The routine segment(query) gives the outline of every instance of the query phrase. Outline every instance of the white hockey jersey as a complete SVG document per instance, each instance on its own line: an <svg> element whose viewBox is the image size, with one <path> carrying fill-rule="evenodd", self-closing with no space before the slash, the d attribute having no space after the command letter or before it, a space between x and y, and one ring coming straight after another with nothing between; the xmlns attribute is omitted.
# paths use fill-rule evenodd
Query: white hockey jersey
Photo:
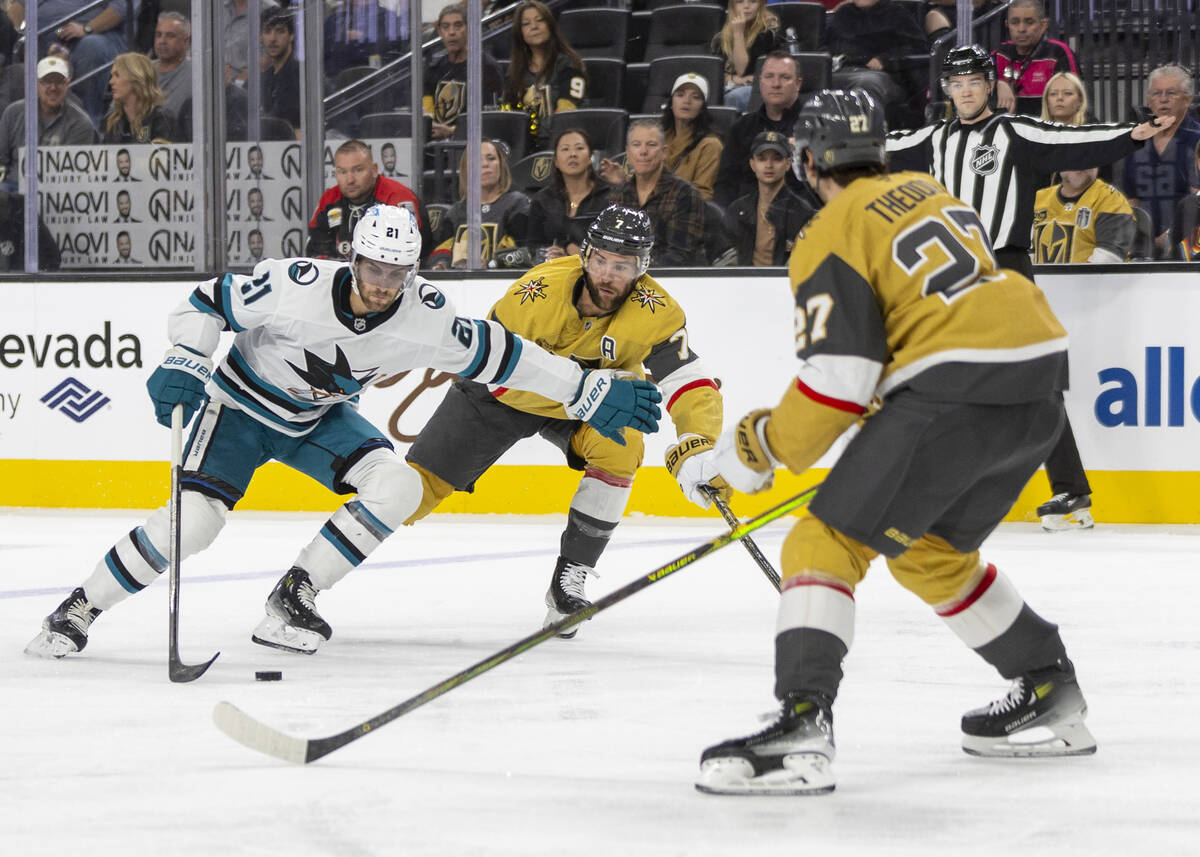
<svg viewBox="0 0 1200 857"><path fill-rule="evenodd" d="M200 284L169 317L170 342L210 357L217 349L221 331L236 331L234 342L208 384L208 393L215 399L242 410L266 426L291 436L306 435L332 405L354 399L367 387L406 370L429 367L486 383L535 392L562 403L576 396L583 370L571 360L553 355L515 335L496 322L460 317L445 294L420 276L387 311L356 317L350 309L351 271L344 262L293 258L262 260L249 275L227 274Z"/></svg>

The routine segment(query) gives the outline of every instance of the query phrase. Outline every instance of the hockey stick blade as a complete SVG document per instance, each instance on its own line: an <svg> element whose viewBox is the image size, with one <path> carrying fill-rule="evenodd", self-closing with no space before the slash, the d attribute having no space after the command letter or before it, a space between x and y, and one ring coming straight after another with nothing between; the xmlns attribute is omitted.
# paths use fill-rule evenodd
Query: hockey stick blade
<svg viewBox="0 0 1200 857"><path fill-rule="evenodd" d="M763 554L753 539L747 536L739 540L770 582L778 593L781 588L781 579L779 574ZM701 489L711 500L731 528L736 528L740 525L740 521L732 511L728 504L722 499L718 490L706 484Z"/></svg>
<svg viewBox="0 0 1200 857"><path fill-rule="evenodd" d="M295 764L307 764L331 753L534 647L587 620L598 613L727 545L743 539L750 533L806 505L816 493L818 485L807 490L720 535L599 599L587 607L545 627L387 710L342 732L325 738L307 739L290 736L259 721L228 702L219 702L213 709L213 723L230 738L253 750Z"/></svg>
<svg viewBox="0 0 1200 857"><path fill-rule="evenodd" d="M169 680L174 683L185 683L193 681L202 676L221 653L216 654L206 662L195 665L186 664L181 661L178 644L181 552L180 548L181 508L182 437L183 426L182 405L178 404L172 409L171 430L171 474L169 515L170 519L170 539L168 563L169 610L168 623L168 672Z"/></svg>

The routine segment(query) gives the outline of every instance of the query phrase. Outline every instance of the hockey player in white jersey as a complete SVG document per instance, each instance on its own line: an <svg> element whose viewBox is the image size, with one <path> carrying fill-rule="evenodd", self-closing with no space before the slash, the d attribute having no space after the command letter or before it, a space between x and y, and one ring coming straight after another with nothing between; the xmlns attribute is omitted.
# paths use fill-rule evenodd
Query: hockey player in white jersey
<svg viewBox="0 0 1200 857"><path fill-rule="evenodd" d="M333 514L269 594L265 616L252 635L257 643L303 653L313 653L333 632L315 608L315 597L358 565L417 508L423 491L419 475L395 453L390 442L355 409L354 401L364 388L404 371L427 366L489 383L531 391L562 402L572 415L620 443L624 426L650 433L657 429L659 391L648 382L617 377L613 371L586 370L508 332L497 322L460 317L442 291L415 275L422 241L411 211L379 204L368 210L354 231L350 264L301 258L261 261L250 275L229 274L200 284L169 317L170 350L146 383L160 423L168 426L174 406L183 405L185 423L198 411L184 455L181 503L181 558L194 554L211 544L258 467L274 458L308 475L338 493L357 495ZM105 553L89 577L44 621L41 633L25 648L28 654L57 658L84 649L94 618L154 581L167 566L169 514L164 506ZM237 332L231 348L214 373L211 360L223 331Z"/></svg>

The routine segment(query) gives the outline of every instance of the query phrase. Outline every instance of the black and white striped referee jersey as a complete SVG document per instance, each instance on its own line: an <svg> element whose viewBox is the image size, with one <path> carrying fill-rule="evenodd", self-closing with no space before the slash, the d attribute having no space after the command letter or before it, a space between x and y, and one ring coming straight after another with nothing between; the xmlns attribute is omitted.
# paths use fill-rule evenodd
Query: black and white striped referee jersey
<svg viewBox="0 0 1200 857"><path fill-rule="evenodd" d="M1029 249L1038 177L1052 171L1102 166L1119 161L1142 145L1130 137L1134 124L1100 124L1068 126L1019 115L995 114L981 121L964 126L957 117L918 129L891 132L885 140L892 172L906 169L929 172L953 194L977 210L995 247Z"/></svg>

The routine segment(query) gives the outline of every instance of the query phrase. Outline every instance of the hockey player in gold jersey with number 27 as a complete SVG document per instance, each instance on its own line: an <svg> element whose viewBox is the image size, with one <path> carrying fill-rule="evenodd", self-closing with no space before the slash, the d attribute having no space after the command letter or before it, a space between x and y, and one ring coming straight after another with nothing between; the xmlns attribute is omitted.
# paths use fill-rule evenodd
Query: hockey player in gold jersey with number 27
<svg viewBox="0 0 1200 857"><path fill-rule="evenodd" d="M979 546L996 527L1055 442L1065 418L1062 394L1067 385L1067 337L1036 284L1014 271L999 268L977 213L923 172L886 173L883 111L867 93L858 89L815 93L797 117L794 163L825 204L797 239L788 268L796 303L797 374L777 405L748 414L716 441L716 470L734 489L752 494L769 486L776 466L802 473L852 424L862 424L782 547L782 590L775 637L775 691L781 711L765 730L711 746L702 753L698 790L718 794L817 794L834 790L832 708L854 633L855 588L880 553L898 582L926 602L960 639L1013 684L1006 696L962 716L962 748L981 756L1024 757L1091 754L1097 745L1084 724L1086 706L1057 627L1032 610L1001 571L980 558Z"/></svg>

